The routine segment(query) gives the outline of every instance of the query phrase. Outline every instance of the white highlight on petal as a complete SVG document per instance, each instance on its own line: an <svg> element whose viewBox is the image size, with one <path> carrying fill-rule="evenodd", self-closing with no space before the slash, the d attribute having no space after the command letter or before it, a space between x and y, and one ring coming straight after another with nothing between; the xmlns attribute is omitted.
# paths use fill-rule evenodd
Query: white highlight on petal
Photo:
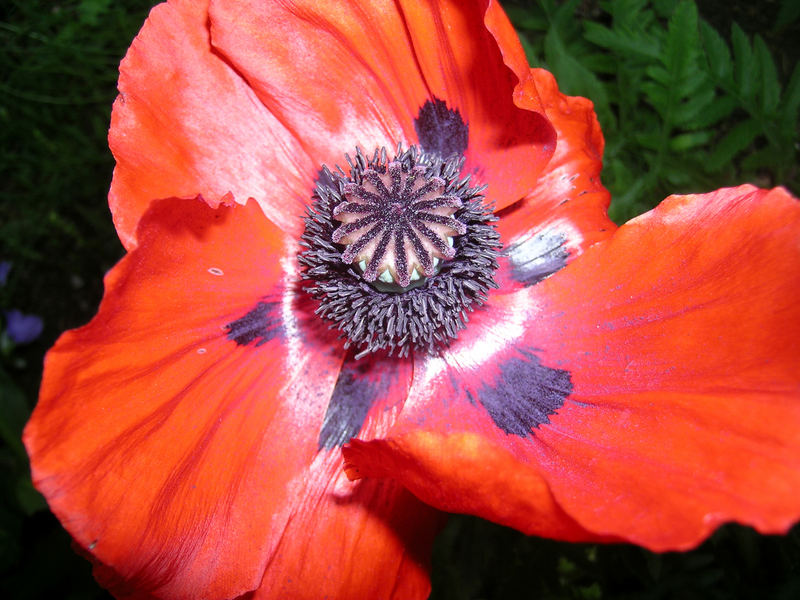
<svg viewBox="0 0 800 600"><path fill-rule="evenodd" d="M539 302L533 299L534 295L527 293L517 293L508 297L502 308L502 318L498 317L489 328L486 324L482 326L487 328L482 335L476 336L471 343L458 343L449 348L442 356L430 357L425 361L423 369L415 370L414 387L418 390L431 389L433 380L442 377L447 377L447 369L452 368L463 371L479 369L483 364L496 360L506 349L524 336L527 323L531 322L531 312L540 310ZM411 392L408 401L404 407L411 410L412 404L411 400L427 402L426 394L415 394Z"/></svg>
<svg viewBox="0 0 800 600"><path fill-rule="evenodd" d="M201 348L197 349L197 354L201 354L201 355L206 353L207 352L206 348Z"/></svg>
<svg viewBox="0 0 800 600"><path fill-rule="evenodd" d="M223 276L224 272L219 268L215 267L212 267L208 269L209 273L216 276Z"/></svg>
<svg viewBox="0 0 800 600"><path fill-rule="evenodd" d="M384 282L387 283L393 283L394 281L392 276L388 269L387 269L383 271L379 277L379 280Z"/></svg>
<svg viewBox="0 0 800 600"><path fill-rule="evenodd" d="M358 264L359 269L363 272L366 271L367 265L366 260L362 259Z"/></svg>
<svg viewBox="0 0 800 600"><path fill-rule="evenodd" d="M280 261L283 272L284 289L281 299L281 308L282 326L285 332L284 348L287 353L287 364L299 364L303 357L302 338L293 301L295 297L294 292L287 291L293 289L293 283L299 276L298 262L294 258L297 254L299 248L292 242L287 242L287 249Z"/></svg>

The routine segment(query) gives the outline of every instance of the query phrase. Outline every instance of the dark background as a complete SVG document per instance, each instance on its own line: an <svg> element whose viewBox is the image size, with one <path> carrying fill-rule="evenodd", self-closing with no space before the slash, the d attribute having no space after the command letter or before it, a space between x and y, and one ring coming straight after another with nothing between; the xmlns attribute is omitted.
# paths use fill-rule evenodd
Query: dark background
<svg viewBox="0 0 800 600"><path fill-rule="evenodd" d="M102 276L123 255L105 201L113 166L106 138L119 61L153 3L145 0L75 0L71 1L11 0L0 7L0 260L13 263L6 284L0 287L0 311L14 308L43 318L44 332L32 344L14 345L0 320L0 571L0 597L15 599L55 598L82 599L109 598L92 580L89 564L70 549L70 540L30 484L27 461L18 436L35 402L44 354L62 331L84 324L93 316L102 294ZM608 143L604 179L614 197L611 216L622 221L657 204L669 191L707 191L720 186L749 181L766 186L783 184L798 192L796 95L800 32L797 2L697 2L700 16L729 45L735 44L734 21L740 26L753 51L752 57L733 52L734 60L751 60L753 72L770 69L760 45L767 49L781 93L775 101L765 97L739 98L723 116L709 124L681 123L665 127L658 103L633 83L620 89L620 55L590 32L592 22L614 30L615 15L638 8L655 17L650 32L668 32L678 3L671 0L644 2L634 0L553 2L504 2L521 33L532 63L553 69L565 91L595 99ZM456 516L438 539L434 555L432 599L571 598L800 598L800 528L785 536L762 536L743 526L725 526L695 551L657 555L633 546L576 545L532 538L475 518ZM634 57L625 72L646 71L648 58ZM699 155L718 159L714 169L696 167ZM663 135L655 141L640 134L650 127ZM718 82L719 97L737 92ZM696 68L714 70L698 53Z"/></svg>

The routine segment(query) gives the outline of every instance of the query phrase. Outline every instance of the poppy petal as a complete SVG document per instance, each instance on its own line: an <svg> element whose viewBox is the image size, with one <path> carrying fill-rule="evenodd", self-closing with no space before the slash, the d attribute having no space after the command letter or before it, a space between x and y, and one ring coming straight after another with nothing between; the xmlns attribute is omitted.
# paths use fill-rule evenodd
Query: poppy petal
<svg viewBox="0 0 800 600"><path fill-rule="evenodd" d="M543 536L570 541L595 541L609 538L588 531L561 509L535 465L523 463L505 443L506 435L488 415L477 391L481 384L496 378L495 367L502 342L518 334L528 316L525 293L491 295L489 303L471 314L468 327L460 333L458 341L440 357L428 357L415 363L414 381L400 418L387 435L360 436L343 447L346 474L353 479L365 477L387 477L396 479L424 501L445 511L473 514L507 525L515 525L520 514L524 514L527 531ZM496 347L487 346L487 337Z"/></svg>
<svg viewBox="0 0 800 600"><path fill-rule="evenodd" d="M564 513L586 532L609 539L624 539L655 550L684 549L697 544L722 522L739 521L768 533L785 532L800 515L800 307L795 300L800 283L800 202L781 189L766 191L744 186L703 195L670 197L656 209L631 221L552 277L515 294L493 295L484 314L477 313L456 347L420 366L402 419L385 439L354 441L343 449L350 476L395 476L421 498L438 506L475 513L532 534L553 535L549 515L564 524ZM463 473L473 473L487 495L465 497ZM544 491L532 493L536 481Z"/></svg>
<svg viewBox="0 0 800 600"><path fill-rule="evenodd" d="M398 600L425 599L430 594L429 571L430 555L434 539L444 523L444 515L423 503L393 480L373 480L351 483L341 470L341 456L337 451L324 453L324 470L312 464L305 487L295 492L303 499L289 520L254 599L280 599L285 598L314 600L321 597L336 599L390 598Z"/></svg>
<svg viewBox="0 0 800 600"><path fill-rule="evenodd" d="M413 375L413 364L410 358L394 358L381 355L372 355L356 360L355 352L351 350L340 371L328 405L318 441L320 448L339 447L352 438L358 436L373 437L384 434L397 417L407 397Z"/></svg>
<svg viewBox="0 0 800 600"><path fill-rule="evenodd" d="M262 587L261 597L279 597L277 588L321 591L335 598L382 597L376 590L411 589L422 599L428 586L424 552L435 530L436 513L390 482L356 486L341 477L339 449L319 450L318 435L344 356L325 326L314 321L313 310L296 290L298 245L265 218L255 203L213 207L199 200L169 199L152 204L137 233L139 245L110 272L99 314L86 327L65 333L47 356L40 400L24 433L36 485L76 542L94 556L102 582L120 597L231 598ZM343 581L353 590L371 592L361 596L341 587Z"/></svg>
<svg viewBox="0 0 800 600"><path fill-rule="evenodd" d="M600 181L604 140L591 102L584 98L566 96L559 92L555 79L550 73L541 69L531 69L531 77L544 105L544 113L556 129L557 141L555 154L540 175L535 187L527 197L498 213L500 218L497 227L504 245L497 277L501 292L511 292L523 286L532 285L555 273L593 244L612 235L617 226L606 216L611 196Z"/></svg>
<svg viewBox="0 0 800 600"><path fill-rule="evenodd" d="M120 239L128 250L136 246L135 233L138 222L153 198L176 196L192 198L201 192L206 198L220 199L230 192L240 204L253 196L267 215L285 231L297 234L302 230L301 216L313 189L313 181L318 165L312 164L299 143L259 101L246 83L209 45L207 2L179 0L155 6L120 66L119 93L112 112L109 143L117 162L109 196L109 202Z"/></svg>
<svg viewBox="0 0 800 600"><path fill-rule="evenodd" d="M352 1L323 6L316 2L270 3L248 0L211 3L211 39L216 49L242 73L266 107L302 141L304 149L320 164L342 164L345 151L352 153L357 144L370 154L373 148L384 146L391 150L399 143L407 145L430 138L424 128L439 125L439 120L425 118L440 101L468 127L465 171L475 176L477 183L491 185L492 200L501 208L527 195L554 149L554 130L539 111L538 97L532 80L523 89L518 86L521 51L519 41L496 3L478 2L421 2ZM494 27L494 34L486 29L484 18Z"/></svg>
<svg viewBox="0 0 800 600"><path fill-rule="evenodd" d="M469 126L470 135L464 170L473 176L476 182L490 185L488 192L497 211L525 196L535 185L541 170L545 167L555 149L555 133L552 126L542 115L543 104L535 83L523 67L527 62L517 35L498 2L431 1L405 0L401 4L416 59L425 84L434 97L446 99L448 104L462 114Z"/></svg>

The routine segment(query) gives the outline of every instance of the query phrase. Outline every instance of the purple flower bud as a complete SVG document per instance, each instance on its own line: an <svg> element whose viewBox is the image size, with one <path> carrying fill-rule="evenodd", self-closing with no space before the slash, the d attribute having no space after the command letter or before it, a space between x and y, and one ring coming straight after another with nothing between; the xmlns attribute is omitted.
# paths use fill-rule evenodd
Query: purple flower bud
<svg viewBox="0 0 800 600"><path fill-rule="evenodd" d="M30 314L25 314L15 309L4 311L6 322L6 331L9 338L16 344L24 344L29 343L36 339L41 333L43 329L43 321L39 316Z"/></svg>

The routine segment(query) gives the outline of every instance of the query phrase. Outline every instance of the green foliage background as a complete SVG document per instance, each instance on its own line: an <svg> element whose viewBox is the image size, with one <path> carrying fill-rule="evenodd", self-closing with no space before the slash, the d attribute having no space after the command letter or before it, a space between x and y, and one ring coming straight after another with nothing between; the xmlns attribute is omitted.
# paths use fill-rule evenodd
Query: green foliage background
<svg viewBox="0 0 800 600"><path fill-rule="evenodd" d="M669 193L694 192L748 181L767 187L782 184L798 192L797 140L800 103L800 72L797 22L800 3L792 1L751 3L714 1L697 3L686 0L617 0L601 2L543 0L534 4L508 4L509 13L522 33L531 64L549 67L565 93L592 98L607 141L603 178L614 199L612 217L621 222L650 208ZM724 19L737 9L751 9L739 16L766 29L750 36L735 22ZM700 15L701 10L726 28L720 32ZM782 45L773 54L764 36Z"/></svg>
<svg viewBox="0 0 800 600"><path fill-rule="evenodd" d="M105 142L119 61L153 3L148 0L11 0L0 7L0 259L14 263L6 285L0 288L0 309L16 308L44 317L44 335L34 344L15 347L0 327L0 597L15 599L62 598L79 600L109 598L91 579L89 564L71 551L69 540L30 484L27 461L19 436L36 398L43 354L61 332L89 321L102 295L102 275L123 255L104 202L114 164ZM800 98L800 2L792 1L585 0L524 2L503 2L520 33L532 64L552 70L564 92L593 99L607 142L603 179L613 194L612 217L621 222L650 208L670 193L698 192L749 181L762 186L785 185L798 194L798 117ZM474 518L454 517L436 543L433 573L433 600L544 598L800 598L800 528L785 536L762 536L744 527L726 526L694 552L657 555L635 547L568 544L533 538Z"/></svg>

